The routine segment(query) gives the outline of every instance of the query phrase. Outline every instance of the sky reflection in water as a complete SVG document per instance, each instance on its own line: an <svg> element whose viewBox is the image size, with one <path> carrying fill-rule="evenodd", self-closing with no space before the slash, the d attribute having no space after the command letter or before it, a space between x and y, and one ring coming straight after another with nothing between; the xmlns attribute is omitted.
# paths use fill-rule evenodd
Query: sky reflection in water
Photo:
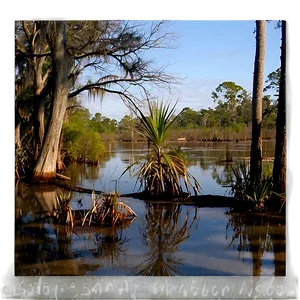
<svg viewBox="0 0 300 300"><path fill-rule="evenodd" d="M73 234L66 232L63 227L56 227L49 217L38 223L33 221L38 216L50 214L51 210L55 203L57 187L35 188L20 184L16 189L16 275L149 275L219 276L234 275L285 275L285 220L271 217L254 217L235 214L226 214L227 208L198 208L187 206L154 204L131 198L122 198L137 214L137 218L129 227L121 229L111 229L76 227ZM97 167L73 165L65 172L73 177L73 184L105 191L114 190L116 186L121 193L132 193L135 180L131 173L117 180L126 166L145 151L145 149L133 151L115 151L108 160ZM194 158L189 170L199 181L203 187L203 194L228 195L228 188L223 186L230 175L230 165L216 163L220 149L206 149L188 148ZM85 209L90 205L90 195L73 193L72 209ZM237 155L246 156L244 149L236 149ZM205 156L210 158L205 160Z"/></svg>

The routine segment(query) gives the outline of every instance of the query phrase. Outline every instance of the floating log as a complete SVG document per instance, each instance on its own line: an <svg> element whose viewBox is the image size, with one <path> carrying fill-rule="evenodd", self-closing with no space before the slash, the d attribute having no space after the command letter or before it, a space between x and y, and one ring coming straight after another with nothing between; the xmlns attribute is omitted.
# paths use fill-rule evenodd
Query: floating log
<svg viewBox="0 0 300 300"><path fill-rule="evenodd" d="M96 194L104 194L103 191L102 191L91 189L75 186L71 186L71 185L60 182L57 182L56 185L68 190L74 191L82 193L92 194L94 192Z"/></svg>
<svg viewBox="0 0 300 300"><path fill-rule="evenodd" d="M191 196L189 199L190 201L195 203L196 206L201 207L234 207L238 205L237 200L233 197L223 196L217 195L213 195L207 194L209 195L205 195Z"/></svg>
<svg viewBox="0 0 300 300"><path fill-rule="evenodd" d="M161 198L156 197L147 195L145 193L141 192L142 193L121 194L120 197L131 197L140 199L146 202L153 202L163 204L173 204L194 205L200 207L234 207L238 204L234 197L229 197L217 195L204 195L190 196L186 193L180 198L176 197L167 197L161 196Z"/></svg>

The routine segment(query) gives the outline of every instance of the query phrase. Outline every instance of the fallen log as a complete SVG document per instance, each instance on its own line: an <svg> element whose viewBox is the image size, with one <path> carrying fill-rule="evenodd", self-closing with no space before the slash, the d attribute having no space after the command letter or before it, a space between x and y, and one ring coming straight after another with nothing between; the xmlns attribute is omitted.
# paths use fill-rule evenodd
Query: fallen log
<svg viewBox="0 0 300 300"><path fill-rule="evenodd" d="M121 194L120 197L128 197L137 198L145 201L146 202L156 203L163 204L175 204L190 205L194 205L200 207L233 207L237 206L238 202L232 197L223 196L217 195L205 195L189 196L188 194L184 194L181 198L167 197L162 196L159 198L152 196L150 196L142 192L139 193Z"/></svg>
<svg viewBox="0 0 300 300"><path fill-rule="evenodd" d="M91 189L75 186L70 185L62 182L57 182L56 185L65 189L82 193L92 194L94 192L96 194L104 194L104 192L102 191Z"/></svg>
<svg viewBox="0 0 300 300"><path fill-rule="evenodd" d="M71 178L58 173L56 173L56 175L59 179L66 180L71 180Z"/></svg>

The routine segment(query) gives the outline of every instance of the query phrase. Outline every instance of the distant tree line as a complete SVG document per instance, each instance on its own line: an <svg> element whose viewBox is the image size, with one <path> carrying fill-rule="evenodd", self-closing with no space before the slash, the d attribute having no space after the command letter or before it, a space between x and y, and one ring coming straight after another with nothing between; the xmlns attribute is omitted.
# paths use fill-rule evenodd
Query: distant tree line
<svg viewBox="0 0 300 300"><path fill-rule="evenodd" d="M233 82L228 81L220 84L212 94L212 99L216 105L214 108L204 108L197 111L189 107L185 107L174 123L170 134L169 139L176 140L179 136L186 137L187 140L211 140L213 141L243 139L251 139L252 107L252 100L250 95L245 89ZM262 128L265 129L264 138L270 138L275 139L275 134L277 110L277 103L280 74L280 67L277 70L269 74L266 82L262 104L263 112ZM137 139L134 133L135 124L139 121L126 114L119 122L112 120L97 113L92 120L95 122L98 132L105 134L118 134L117 139L126 140Z"/></svg>

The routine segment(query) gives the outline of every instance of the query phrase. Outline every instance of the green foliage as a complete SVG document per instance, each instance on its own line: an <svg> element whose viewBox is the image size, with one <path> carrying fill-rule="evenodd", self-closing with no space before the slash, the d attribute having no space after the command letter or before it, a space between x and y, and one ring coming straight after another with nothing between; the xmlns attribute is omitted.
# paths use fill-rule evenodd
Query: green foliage
<svg viewBox="0 0 300 300"><path fill-rule="evenodd" d="M196 128L200 126L201 124L201 119L200 112L197 112L187 107L185 107L181 113L180 113L176 119L176 126L180 128Z"/></svg>
<svg viewBox="0 0 300 300"><path fill-rule="evenodd" d="M185 153L179 148L173 148L168 150L166 146L166 140L168 132L170 128L177 118L179 116L173 116L175 110L175 106L171 108L170 105L167 105L155 103L152 106L149 102L149 114L145 115L138 107L135 107L138 112L137 116L140 122L137 125L140 134L147 138L150 147L147 156L137 161L126 169L124 173L133 166L140 165L137 174L136 172L137 179L144 188L144 192L149 195L154 196L164 195L175 196L183 195L184 192L181 183L181 179L186 189L190 194L190 187L192 181L195 194L199 193L200 185L197 181L187 170L187 159Z"/></svg>
<svg viewBox="0 0 300 300"><path fill-rule="evenodd" d="M87 160L87 162L95 164L97 163L100 156L104 153L105 149L105 148L101 141L100 135L95 132L91 131L86 133L79 136L75 143L75 149L77 158L81 161Z"/></svg>
<svg viewBox="0 0 300 300"><path fill-rule="evenodd" d="M109 134L111 133L115 133L117 129L117 122L115 119L111 119L103 116L99 113L96 113L94 117L92 118L90 122L91 126L94 130L95 131L99 133L105 133Z"/></svg>
<svg viewBox="0 0 300 300"><path fill-rule="evenodd" d="M262 179L259 183L256 182L252 184L252 190L247 194L246 195L247 198L252 201L255 206L256 211L257 210L263 210L265 207L265 202L271 197L272 193L271 189L272 187L272 178L264 178L266 179Z"/></svg>
<svg viewBox="0 0 300 300"><path fill-rule="evenodd" d="M202 109L196 111L186 106L176 120L173 126L174 129L197 129L202 128L204 131L204 138L215 141L221 139L228 139L217 135L216 130L212 136L208 134L208 128L214 128L218 131L226 128L229 130L226 134L231 140L235 140L234 136L244 136L240 133L246 128L251 125L252 119L252 102L251 97L246 90L234 82L227 81L220 84L212 94L212 100L217 104L215 108ZM275 129L277 104L272 100L270 95L265 95L263 98L263 117L262 128ZM278 70L269 74L266 84L265 92L273 90L277 91L279 82L278 71Z"/></svg>
<svg viewBox="0 0 300 300"><path fill-rule="evenodd" d="M273 168L274 162L272 161L267 161L262 163L262 178L265 179L271 178L273 173Z"/></svg>
<svg viewBox="0 0 300 300"><path fill-rule="evenodd" d="M242 163L238 163L236 167L232 168L233 172L233 176L231 184L231 192L237 200L244 202L246 206L247 206L251 209L262 211L262 210L266 209L267 201L274 195L279 196L274 192L272 190L272 165L267 163L263 169L263 173L262 177L260 181L254 180L250 180L250 169L249 165L244 162Z"/></svg>
<svg viewBox="0 0 300 300"><path fill-rule="evenodd" d="M274 95L278 97L279 93L279 86L281 73L281 69L279 68L269 74L267 77L269 78L266 80L267 86L265 86L264 91L265 92L274 90L276 94Z"/></svg>
<svg viewBox="0 0 300 300"><path fill-rule="evenodd" d="M90 114L87 109L78 109L69 116L68 122L65 123L63 127L64 144L63 148L65 152L68 159L72 161L76 161L83 162L87 161L88 163L97 164L100 157L105 152L105 148L101 140L99 133L94 131L94 125L92 120L90 120Z"/></svg>

